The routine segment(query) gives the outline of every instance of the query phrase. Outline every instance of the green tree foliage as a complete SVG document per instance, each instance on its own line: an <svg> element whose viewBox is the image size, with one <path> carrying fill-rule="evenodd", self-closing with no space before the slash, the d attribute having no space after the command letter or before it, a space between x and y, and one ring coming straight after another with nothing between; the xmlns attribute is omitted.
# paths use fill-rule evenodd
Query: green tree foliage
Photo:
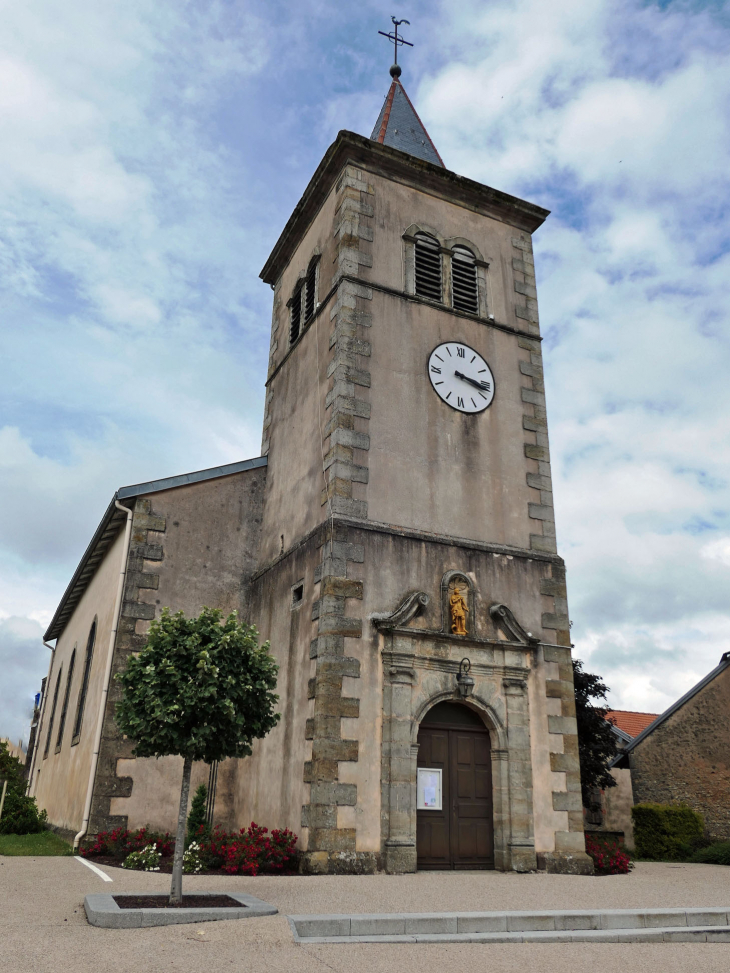
<svg viewBox="0 0 730 973"><path fill-rule="evenodd" d="M207 788L205 784L200 784L195 793L192 799L187 820L187 833L186 846L188 846L198 837L199 829L206 826L207 822L206 818Z"/></svg>
<svg viewBox="0 0 730 973"><path fill-rule="evenodd" d="M608 710L605 706L595 705L594 701L605 700L609 690L598 675L585 672L581 660L573 660L574 681L582 797L583 805L589 809L593 804L592 793L596 788L606 789L617 785L608 768L609 762L619 753L615 735L605 717Z"/></svg>
<svg viewBox="0 0 730 973"><path fill-rule="evenodd" d="M8 744L3 741L0 744L0 790L4 780L8 780L8 791L14 790L21 794L25 792L26 782L23 765L18 758L10 754Z"/></svg>
<svg viewBox="0 0 730 973"><path fill-rule="evenodd" d="M0 820L0 834L16 834L21 835L39 833L45 831L46 812L38 810L35 798L25 796L26 782L23 765L20 760L10 754L7 743L0 741L0 794L2 793L3 781L7 781L6 795Z"/></svg>
<svg viewBox="0 0 730 973"><path fill-rule="evenodd" d="M173 614L166 608L159 619L152 622L145 647L137 656L130 656L125 670L117 675L124 693L115 713L119 729L135 742L133 753L139 757L181 755L184 761L170 903L182 903L182 871L185 831L192 762L250 756L254 739L264 737L277 723L280 715L274 712L277 664L268 652L268 643L259 646L256 628L239 623L235 611L222 621L222 612L205 607L197 618L187 618L181 611Z"/></svg>

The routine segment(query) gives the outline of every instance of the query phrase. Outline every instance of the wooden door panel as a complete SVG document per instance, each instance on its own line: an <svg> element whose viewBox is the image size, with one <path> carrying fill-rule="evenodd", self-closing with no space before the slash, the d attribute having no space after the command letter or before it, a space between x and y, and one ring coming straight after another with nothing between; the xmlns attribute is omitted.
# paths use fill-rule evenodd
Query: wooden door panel
<svg viewBox="0 0 730 973"><path fill-rule="evenodd" d="M442 811L418 810L417 815L417 856L419 868L494 868L492 805L491 754L489 737L487 731L424 724L419 731L418 767L442 768Z"/></svg>

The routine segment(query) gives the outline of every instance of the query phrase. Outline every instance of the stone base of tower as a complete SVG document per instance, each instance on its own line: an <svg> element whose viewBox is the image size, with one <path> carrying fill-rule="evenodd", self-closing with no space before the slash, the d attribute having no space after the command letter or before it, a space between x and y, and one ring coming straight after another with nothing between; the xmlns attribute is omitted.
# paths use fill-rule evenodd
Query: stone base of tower
<svg viewBox="0 0 730 973"><path fill-rule="evenodd" d="M299 861L299 872L304 875L336 875L353 874L358 875L373 874L380 870L378 858L376 854L368 852L328 851L308 851L301 853Z"/></svg>
<svg viewBox="0 0 730 973"><path fill-rule="evenodd" d="M594 875L594 862L586 853L552 852L548 853L538 854L537 859L538 868L545 871L549 874L580 875Z"/></svg>

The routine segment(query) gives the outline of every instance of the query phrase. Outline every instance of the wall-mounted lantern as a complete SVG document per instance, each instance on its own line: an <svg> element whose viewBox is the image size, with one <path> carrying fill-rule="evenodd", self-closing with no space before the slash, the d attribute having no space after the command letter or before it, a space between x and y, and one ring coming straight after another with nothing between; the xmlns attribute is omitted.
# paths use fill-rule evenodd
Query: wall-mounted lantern
<svg viewBox="0 0 730 973"><path fill-rule="evenodd" d="M465 698L470 696L473 691L475 683L474 679L468 674L471 667L471 663L470 659L465 657L461 660L456 680L458 690L461 696Z"/></svg>

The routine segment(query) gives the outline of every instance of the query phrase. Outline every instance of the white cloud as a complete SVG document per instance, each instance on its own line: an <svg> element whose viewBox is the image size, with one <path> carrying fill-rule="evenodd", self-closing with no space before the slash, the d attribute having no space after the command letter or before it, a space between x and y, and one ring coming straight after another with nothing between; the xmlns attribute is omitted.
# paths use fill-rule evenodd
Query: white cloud
<svg viewBox="0 0 730 973"><path fill-rule="evenodd" d="M337 127L369 133L387 88L386 53L372 18L386 8L354 10L318 0L302 11L287 4L238 6L217 0L161 5L147 0L0 2L0 284L4 322L0 350L0 618L24 616L29 640L46 622L115 487L257 454L271 297L256 277L263 261ZM730 525L727 315L730 273L726 228L730 36L718 9L604 0L509 0L488 6L466 0L461 4L405 4L417 46L406 54L405 84L449 168L550 207L554 213L535 237L560 548L567 560L576 652L603 673L618 705L661 709L716 663L723 648ZM21 675L31 696L48 660ZM16 622L0 649L6 659L19 638ZM413 78L417 64L426 72L419 90Z"/></svg>
<svg viewBox="0 0 730 973"><path fill-rule="evenodd" d="M559 546L566 559L576 653L605 676L617 705L662 710L713 666L727 647L726 537L730 524L730 455L727 318L730 293L730 258L721 215L728 199L730 77L727 71L728 31L710 11L591 0L548 7L533 0L494 6L467 29L473 10L467 7L451 22L452 57L442 71L422 86L420 110L447 164L468 175L553 208L553 214L535 237Z"/></svg>

